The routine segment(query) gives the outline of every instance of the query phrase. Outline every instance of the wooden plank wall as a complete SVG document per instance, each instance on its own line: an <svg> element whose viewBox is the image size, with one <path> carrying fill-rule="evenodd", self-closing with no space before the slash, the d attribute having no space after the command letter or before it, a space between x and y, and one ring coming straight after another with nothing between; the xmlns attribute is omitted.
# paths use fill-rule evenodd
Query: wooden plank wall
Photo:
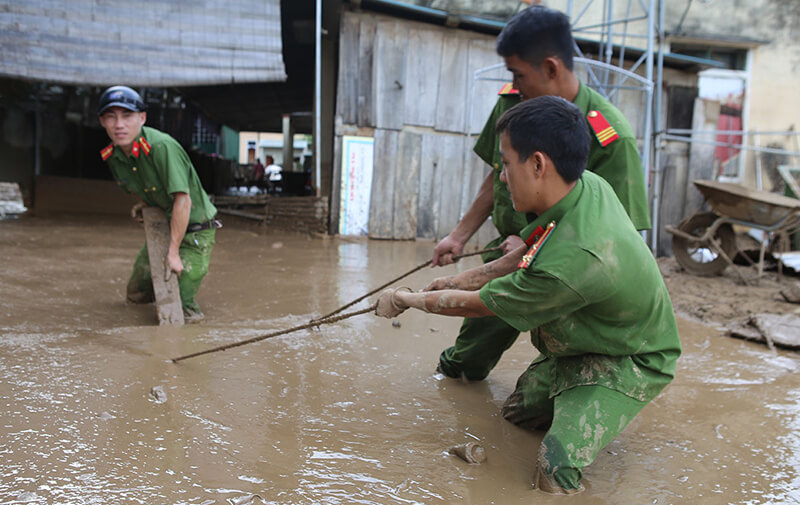
<svg viewBox="0 0 800 505"><path fill-rule="evenodd" d="M342 16L337 105L336 109L337 141L344 135L372 136L375 140L373 182L371 195L369 237L384 239L440 239L448 234L470 206L490 168L472 153L472 146L496 100L502 82L472 81L475 70L503 61L495 53L495 38L481 34L360 12L347 12ZM471 242L472 247L483 245L497 235L488 220ZM337 149L335 161L335 177L339 178L341 149ZM502 68L492 76L510 77ZM333 220L338 216L338 202L334 202Z"/></svg>
<svg viewBox="0 0 800 505"><path fill-rule="evenodd" d="M395 182L394 177L397 164L397 144L399 132L390 130L376 129L374 136L374 162L369 221L369 236L373 238L388 239L395 238L393 229L394 221L394 200Z"/></svg>
<svg viewBox="0 0 800 505"><path fill-rule="evenodd" d="M437 108L438 89L432 79L428 79L428 74L437 68L441 60L444 36L442 32L414 27L409 29L408 43L406 48L404 112L404 124L428 127L434 127Z"/></svg>
<svg viewBox="0 0 800 505"><path fill-rule="evenodd" d="M375 118L375 124L377 128L397 130L402 129L404 116L403 112L405 72L405 46L408 35L408 29L405 23L390 21L378 23L375 36L372 71L373 75L373 99Z"/></svg>

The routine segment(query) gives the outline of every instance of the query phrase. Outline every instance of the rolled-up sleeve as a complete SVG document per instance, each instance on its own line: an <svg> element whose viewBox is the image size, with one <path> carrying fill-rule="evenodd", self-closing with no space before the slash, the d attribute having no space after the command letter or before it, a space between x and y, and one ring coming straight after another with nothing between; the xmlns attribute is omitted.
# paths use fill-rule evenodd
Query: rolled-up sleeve
<svg viewBox="0 0 800 505"><path fill-rule="evenodd" d="M534 267L528 270L521 269L503 277L492 280L481 289L479 295L484 305L495 314L520 332L529 331L549 322L571 313L587 305L586 300L578 293L552 274L538 270Z"/></svg>

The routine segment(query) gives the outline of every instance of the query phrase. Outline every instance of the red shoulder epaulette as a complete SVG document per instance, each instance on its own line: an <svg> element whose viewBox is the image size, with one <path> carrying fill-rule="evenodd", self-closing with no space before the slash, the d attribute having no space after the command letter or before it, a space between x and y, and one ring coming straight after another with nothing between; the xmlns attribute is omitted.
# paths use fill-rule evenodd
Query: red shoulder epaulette
<svg viewBox="0 0 800 505"><path fill-rule="evenodd" d="M139 138L139 142L141 146L141 147L147 157L149 155L152 148L152 147L146 139L142 136Z"/></svg>
<svg viewBox="0 0 800 505"><path fill-rule="evenodd" d="M106 161L113 153L114 147L113 143L111 143L99 152L103 161Z"/></svg>
<svg viewBox="0 0 800 505"><path fill-rule="evenodd" d="M587 119L599 143L604 147L611 143L615 140L619 138L619 135L602 114L602 113L596 110L590 110L587 115Z"/></svg>
<svg viewBox="0 0 800 505"><path fill-rule="evenodd" d="M546 241L556 224L555 221L551 221L544 230L538 226L525 242L531 246L518 265L518 269L527 268L530 266L537 254ZM533 242L532 245L529 243Z"/></svg>
<svg viewBox="0 0 800 505"><path fill-rule="evenodd" d="M519 91L516 89L514 89L512 84L510 83L506 83L501 89L498 94L499 95L518 95Z"/></svg>

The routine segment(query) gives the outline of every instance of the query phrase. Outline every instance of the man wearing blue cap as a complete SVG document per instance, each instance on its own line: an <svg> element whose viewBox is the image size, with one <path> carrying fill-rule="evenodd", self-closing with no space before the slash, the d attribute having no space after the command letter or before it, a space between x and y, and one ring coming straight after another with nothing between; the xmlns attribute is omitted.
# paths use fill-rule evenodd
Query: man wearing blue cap
<svg viewBox="0 0 800 505"><path fill-rule="evenodd" d="M215 229L221 227L221 223L215 218L217 211L209 199L186 152L174 138L153 128L144 126L146 119L146 106L137 92L127 86L112 86L101 95L97 111L100 122L111 140L110 144L101 151L101 156L107 163L115 179L124 191L135 194L142 199L131 210L132 217L140 219L140 211L145 206L157 206L166 213L170 222L170 238L166 260L170 269L178 275L180 295L186 322L197 322L205 317L194 299L208 270L211 251L215 242ZM127 300L133 303L152 303L154 296L146 243L137 255L127 289Z"/></svg>

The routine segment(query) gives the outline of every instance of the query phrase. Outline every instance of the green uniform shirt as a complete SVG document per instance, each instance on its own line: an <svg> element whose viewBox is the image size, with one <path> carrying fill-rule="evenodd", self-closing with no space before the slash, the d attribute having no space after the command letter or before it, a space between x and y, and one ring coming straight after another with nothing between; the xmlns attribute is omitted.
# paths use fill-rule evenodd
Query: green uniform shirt
<svg viewBox="0 0 800 505"><path fill-rule="evenodd" d="M180 192L189 194L192 206L189 223L203 223L215 218L217 211L209 199L186 152L174 138L153 128L142 126L141 136L146 140L142 142L137 138L138 156L134 153L127 157L120 148L113 147L113 154L106 159L113 176L123 190L138 195L147 205L159 207L165 211L170 219L174 200L173 194Z"/></svg>
<svg viewBox="0 0 800 505"><path fill-rule="evenodd" d="M642 230L651 228L647 197L641 161L635 137L624 115L597 92L581 83L574 103L585 116L592 110L599 111L616 131L620 137L604 147L599 143L590 125L591 141L587 169L600 175L610 183L637 230ZM529 221L525 214L516 212L513 208L506 184L500 181L502 162L499 150L499 137L495 131L496 122L504 112L520 102L519 94L505 94L500 96L482 131L475 144L474 151L479 157L494 168L494 206L492 214L493 223L502 237L513 235L519 235L520 231Z"/></svg>
<svg viewBox="0 0 800 505"><path fill-rule="evenodd" d="M502 158L500 154L499 137L496 133L496 123L503 113L521 101L518 94L501 94L495 106L485 124L473 148L474 152L484 161L493 167L493 208L491 216L494 225L502 238L512 235L519 235L522 230L534 216L526 216L526 214L515 211L510 198L510 193L506 184L499 179L503 167Z"/></svg>
<svg viewBox="0 0 800 505"><path fill-rule="evenodd" d="M555 221L556 226L538 252L530 266L489 282L480 291L481 301L494 313L519 331L531 331L532 342L542 355L539 359L554 359L551 396L579 385L602 385L641 401L650 401L671 381L681 349L671 301L654 258L626 215L625 211L609 185L601 177L585 171L573 190L554 206L527 226L520 235L526 238L539 226Z"/></svg>

